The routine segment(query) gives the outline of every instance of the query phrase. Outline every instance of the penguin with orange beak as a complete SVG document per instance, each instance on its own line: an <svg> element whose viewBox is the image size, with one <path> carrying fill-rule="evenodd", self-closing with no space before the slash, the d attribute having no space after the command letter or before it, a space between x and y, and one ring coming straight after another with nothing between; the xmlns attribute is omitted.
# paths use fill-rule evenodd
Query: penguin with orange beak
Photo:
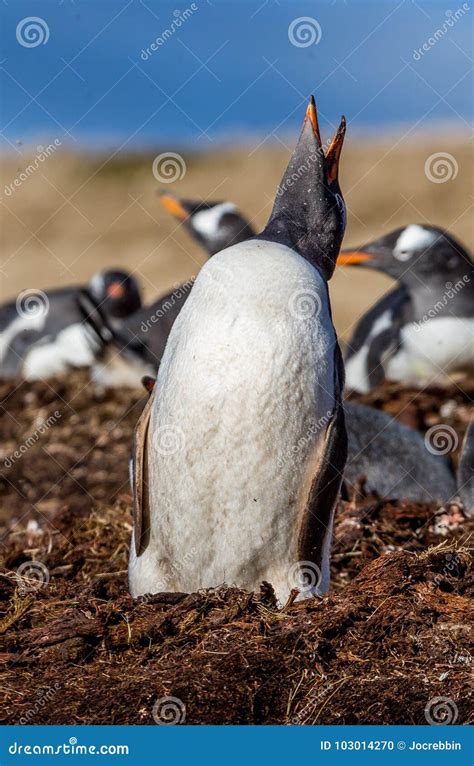
<svg viewBox="0 0 474 766"><path fill-rule="evenodd" d="M333 517L346 457L346 437L342 404L343 366L331 315L327 284L333 272L344 232L344 204L337 180L339 158L344 136L344 119L326 155L323 151L314 102L311 98L298 142L278 189L269 222L261 234L218 253L203 266L170 333L158 373L157 384L136 430L134 523L129 566L129 582L132 596L164 590L193 591L229 582L254 591L264 579L272 583L282 603L297 584L305 595L323 593L328 587Z"/></svg>
<svg viewBox="0 0 474 766"><path fill-rule="evenodd" d="M338 265L349 265L381 271L397 281L398 285L378 301L360 320L347 347L345 358L347 388L364 393L372 389L386 379L416 386L447 383L453 373L474 371L474 275L473 262L463 245L448 233L434 226L413 224L394 231L355 250L343 250L338 259Z"/></svg>

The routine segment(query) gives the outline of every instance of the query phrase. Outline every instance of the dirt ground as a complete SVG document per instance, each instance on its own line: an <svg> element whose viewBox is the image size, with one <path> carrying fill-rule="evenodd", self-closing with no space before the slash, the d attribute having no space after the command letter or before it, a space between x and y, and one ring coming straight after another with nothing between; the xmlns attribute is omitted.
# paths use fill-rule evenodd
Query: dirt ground
<svg viewBox="0 0 474 766"><path fill-rule="evenodd" d="M360 494L338 505L332 561L332 584L329 596L276 609L270 584L263 584L259 595L228 588L193 594L162 594L133 601L127 592L126 574L131 522L131 501L126 471L131 432L145 397L120 390L99 396L81 372L65 379L42 383L1 386L4 455L25 442L34 424L60 413L38 441L2 472L2 520L0 592L0 716L8 723L81 723L126 724L165 722L259 724L425 724L429 715L460 724L472 720L469 687L473 650L469 642L472 623L472 564L468 549L473 523L461 515L458 507L384 501ZM360 399L380 407L423 430L441 420L463 435L474 388L466 383L462 388L416 392L391 385Z"/></svg>

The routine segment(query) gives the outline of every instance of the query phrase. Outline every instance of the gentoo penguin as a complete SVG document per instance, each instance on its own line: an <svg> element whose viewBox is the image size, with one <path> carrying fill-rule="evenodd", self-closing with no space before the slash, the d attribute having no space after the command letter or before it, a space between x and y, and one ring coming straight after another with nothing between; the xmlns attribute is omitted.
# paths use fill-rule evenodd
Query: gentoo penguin
<svg viewBox="0 0 474 766"><path fill-rule="evenodd" d="M407 499L420 502L436 501L443 504L457 496L457 483L450 463L446 456L433 454L429 451L421 434L412 428L402 424L382 411L362 404L345 402L344 407L348 441L348 454L344 475L344 483L347 488L355 489L362 480L366 492L390 499Z"/></svg>
<svg viewBox="0 0 474 766"><path fill-rule="evenodd" d="M88 366L92 364L104 340L93 320L93 314L107 316L110 323L122 321L128 313L135 312L141 305L139 289L134 278L126 272L114 270L96 273L85 287L74 286L45 291L31 289L23 291L16 299L0 308L0 377L9 378L20 376L30 380L47 377L61 372L70 367Z"/></svg>
<svg viewBox="0 0 474 766"><path fill-rule="evenodd" d="M380 270L398 281L398 286L385 295L360 321L348 346L345 359L347 388L366 393L385 379L421 386L431 383L443 384L453 372L474 370L474 274L472 260L461 244L445 231L432 226L414 224L397 230L354 251L342 251L337 265L355 265Z"/></svg>
<svg viewBox="0 0 474 766"><path fill-rule="evenodd" d="M257 589L263 579L272 583L282 603L298 582L305 595L325 592L328 587L333 516L346 456L346 438L342 405L343 367L329 304L327 281L332 275L344 232L344 204L336 178L345 129L344 118L325 156L322 147L313 98L309 104L300 138L278 190L271 218L261 235L220 252L204 265L171 331L158 373L157 384L138 424L135 438L134 521L129 567L129 583L132 596L161 591L192 591L229 582L248 589Z"/></svg>
<svg viewBox="0 0 474 766"><path fill-rule="evenodd" d="M165 209L181 222L195 240L202 245L209 255L213 255L223 249L252 237L255 233L250 224L242 215L235 204L231 202L209 202L181 199L169 193L162 193L159 200Z"/></svg>

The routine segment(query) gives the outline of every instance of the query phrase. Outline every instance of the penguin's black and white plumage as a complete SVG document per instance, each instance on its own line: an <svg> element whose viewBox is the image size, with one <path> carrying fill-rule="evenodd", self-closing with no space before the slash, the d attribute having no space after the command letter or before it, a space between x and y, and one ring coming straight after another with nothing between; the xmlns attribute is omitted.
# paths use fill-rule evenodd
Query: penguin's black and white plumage
<svg viewBox="0 0 474 766"><path fill-rule="evenodd" d="M47 378L73 367L86 367L92 365L109 337L102 334L103 316L112 324L121 322L128 314L136 311L141 305L139 288L134 278L126 272L113 270L96 273L85 287L75 286L45 291L31 289L19 294L16 300L0 307L0 377L7 378L22 377L28 380Z"/></svg>
<svg viewBox="0 0 474 766"><path fill-rule="evenodd" d="M471 372L474 368L474 273L472 260L461 244L445 231L433 226L413 224L397 230L354 251L342 251L337 265L355 265L379 270L396 280L398 285L382 298L360 321L347 347L345 358L347 388L361 392L367 392L386 379L418 386L445 383L454 372Z"/></svg>
<svg viewBox="0 0 474 766"><path fill-rule="evenodd" d="M255 590L264 579L272 583L281 602L298 582L305 593L323 593L328 587L333 516L346 458L346 437L342 404L343 366L329 304L327 281L333 273L344 230L344 204L337 180L338 162L344 136L344 121L324 156L313 99L307 111L301 135L279 188L271 218L261 235L216 254L202 269L172 329L158 373L157 384L138 425L135 437L134 524L129 565L129 582L132 596L161 591L191 591L228 583Z"/></svg>
<svg viewBox="0 0 474 766"><path fill-rule="evenodd" d="M212 202L193 200L181 199L169 193L161 193L160 202L166 210L182 223L191 235L205 250L210 256L228 247L241 242L255 235L255 233L251 225L241 213L235 204L228 201Z"/></svg>

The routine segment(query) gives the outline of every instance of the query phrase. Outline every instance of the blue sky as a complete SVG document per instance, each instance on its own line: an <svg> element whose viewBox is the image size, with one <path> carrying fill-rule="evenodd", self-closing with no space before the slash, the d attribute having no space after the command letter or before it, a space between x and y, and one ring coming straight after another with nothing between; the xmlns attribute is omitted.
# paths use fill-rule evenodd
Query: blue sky
<svg viewBox="0 0 474 766"><path fill-rule="evenodd" d="M85 143L98 147L123 145L125 149L172 142L208 149L222 139L238 136L286 135L299 127L304 101L312 91L316 97L323 127L334 126L343 112L355 130L383 132L400 123L414 125L417 130L430 129L438 122L450 122L466 133L472 116L472 9L455 14L464 4L455 0L447 10L445 2L413 0L300 2L296 0L181 0L170 3L166 0L2 0L0 6L2 16L1 77L1 148L57 138L78 148ZM29 47L21 43L21 22L32 15L41 21L44 43ZM140 52L165 33L167 39L148 57ZM178 27L172 23L188 9L187 17ZM297 37L302 23L310 37ZM425 44L427 48L421 56L413 53Z"/></svg>

